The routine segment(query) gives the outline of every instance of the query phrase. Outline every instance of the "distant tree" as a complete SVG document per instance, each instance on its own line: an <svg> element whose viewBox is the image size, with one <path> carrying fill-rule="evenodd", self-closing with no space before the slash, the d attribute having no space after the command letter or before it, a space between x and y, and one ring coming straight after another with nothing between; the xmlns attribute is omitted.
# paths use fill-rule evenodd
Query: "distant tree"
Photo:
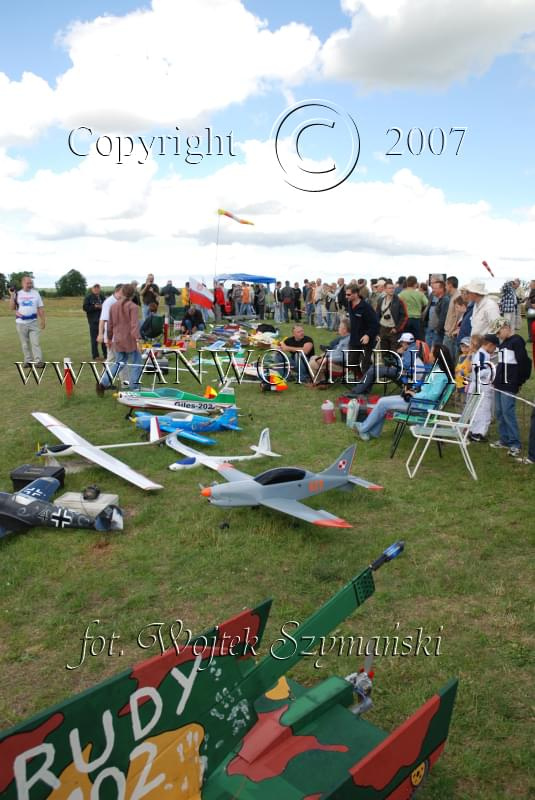
<svg viewBox="0 0 535 800"><path fill-rule="evenodd" d="M7 293L7 285L8 285L6 276L2 273L0 273L0 298L4 297Z"/></svg>
<svg viewBox="0 0 535 800"><path fill-rule="evenodd" d="M21 287L22 278L26 276L33 278L33 272L29 271L22 271L20 272L13 272L9 275L8 286L14 286L18 291Z"/></svg>
<svg viewBox="0 0 535 800"><path fill-rule="evenodd" d="M80 296L85 294L87 289L87 283L85 278L79 271L72 269L58 280L55 285L56 287L56 292L58 296Z"/></svg>

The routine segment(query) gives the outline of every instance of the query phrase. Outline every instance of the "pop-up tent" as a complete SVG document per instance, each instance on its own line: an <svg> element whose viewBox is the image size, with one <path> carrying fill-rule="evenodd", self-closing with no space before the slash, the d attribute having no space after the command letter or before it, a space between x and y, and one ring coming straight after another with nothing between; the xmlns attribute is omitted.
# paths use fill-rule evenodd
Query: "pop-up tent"
<svg viewBox="0 0 535 800"><path fill-rule="evenodd" d="M238 282L244 281L254 283L263 283L270 284L276 282L276 278L240 273L236 273L232 274L223 274L215 276L215 280L220 281L232 280Z"/></svg>

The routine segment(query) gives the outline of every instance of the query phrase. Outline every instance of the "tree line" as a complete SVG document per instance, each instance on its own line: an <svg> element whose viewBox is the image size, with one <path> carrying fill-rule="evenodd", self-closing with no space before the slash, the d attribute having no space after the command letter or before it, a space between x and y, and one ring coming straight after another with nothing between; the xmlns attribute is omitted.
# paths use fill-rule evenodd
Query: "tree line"
<svg viewBox="0 0 535 800"><path fill-rule="evenodd" d="M55 281L55 296L72 297L85 295L87 288L87 282L84 276L78 270L72 269ZM29 271L11 272L8 277L4 273L0 273L0 297L5 297L8 293L8 288L13 287L18 290L21 288L21 284L22 278L27 276L33 278L33 272ZM46 291L40 290L41 295L46 296Z"/></svg>

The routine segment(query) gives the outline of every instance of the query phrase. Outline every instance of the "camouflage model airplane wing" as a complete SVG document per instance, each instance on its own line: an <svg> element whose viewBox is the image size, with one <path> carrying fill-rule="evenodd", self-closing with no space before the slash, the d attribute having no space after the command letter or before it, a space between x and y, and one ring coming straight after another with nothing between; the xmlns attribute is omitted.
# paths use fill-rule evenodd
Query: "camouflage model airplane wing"
<svg viewBox="0 0 535 800"><path fill-rule="evenodd" d="M106 453L86 440L50 414L41 412L32 412L32 416L49 430L62 442L70 447L73 452L144 490L152 490L163 489L161 485L155 483L114 457Z"/></svg>
<svg viewBox="0 0 535 800"><path fill-rule="evenodd" d="M408 800L444 750L454 703L457 680L452 680L390 735L363 718L362 691L371 692L371 677L330 677L311 688L302 686L283 677L323 637L338 626L375 592L374 571L400 553L404 544L396 543L331 597L294 632L294 638L270 646L264 659L254 661L268 618L270 601L246 610L201 635L166 650L0 734L0 796L5 800L27 800L131 798L197 800L346 800ZM156 631L147 630L145 641L157 641Z"/></svg>

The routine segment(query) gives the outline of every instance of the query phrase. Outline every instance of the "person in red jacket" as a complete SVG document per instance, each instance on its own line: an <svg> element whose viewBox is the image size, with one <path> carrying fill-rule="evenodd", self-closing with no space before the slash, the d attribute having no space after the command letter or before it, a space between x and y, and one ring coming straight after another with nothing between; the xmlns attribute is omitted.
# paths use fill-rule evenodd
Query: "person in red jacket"
<svg viewBox="0 0 535 800"><path fill-rule="evenodd" d="M223 287L221 283L216 283L214 291L214 313L216 321L220 321L225 313L225 297Z"/></svg>

